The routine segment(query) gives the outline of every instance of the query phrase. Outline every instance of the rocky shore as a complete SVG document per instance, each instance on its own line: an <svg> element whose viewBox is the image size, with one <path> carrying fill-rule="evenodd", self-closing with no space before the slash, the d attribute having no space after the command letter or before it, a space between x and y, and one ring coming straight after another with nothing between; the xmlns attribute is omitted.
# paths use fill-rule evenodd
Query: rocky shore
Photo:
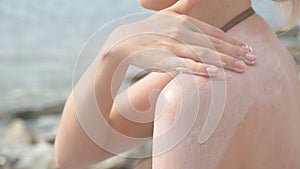
<svg viewBox="0 0 300 169"><path fill-rule="evenodd" d="M55 104L53 105L48 105L43 107L39 107L26 110L15 110L14 112L4 113L1 112L0 117L0 137L2 138L0 141L0 169L56 169L54 158L53 145L60 118L60 113L62 110L62 104Z"/></svg>
<svg viewBox="0 0 300 169"><path fill-rule="evenodd" d="M2 138L0 141L0 169L58 169L55 163L54 156L54 152L53 148L56 134L61 116L62 109L62 105L54 105L50 106L45 106L48 108L39 109L35 109L36 111L31 110L6 114L0 116L0 137ZM138 163L139 159L130 159L119 157L114 157L106 161L92 166L88 169L131 169ZM144 153L151 152L151 143L149 143L129 152L129 154ZM51 111L53 110L58 110L55 112Z"/></svg>
<svg viewBox="0 0 300 169"><path fill-rule="evenodd" d="M59 167L55 166L53 144L63 108L63 102L32 108L16 110L12 110L6 113L4 112L0 112L0 169L56 169ZM282 41L288 48L294 56L298 64L300 71L300 32L298 27L287 33L278 35ZM137 159L128 159L116 157L90 167L89 169L131 169L140 161ZM144 152L143 153L151 152L151 143L143 146L128 153Z"/></svg>

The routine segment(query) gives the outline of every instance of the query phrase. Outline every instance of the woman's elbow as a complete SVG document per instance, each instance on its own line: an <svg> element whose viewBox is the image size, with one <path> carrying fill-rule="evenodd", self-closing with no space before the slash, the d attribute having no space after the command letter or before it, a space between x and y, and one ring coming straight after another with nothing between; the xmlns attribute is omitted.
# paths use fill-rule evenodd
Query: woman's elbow
<svg viewBox="0 0 300 169"><path fill-rule="evenodd" d="M84 162L82 156L83 151L82 150L85 146L85 142L83 142L81 137L83 137L80 131L80 126L77 121L75 114L72 108L68 102L67 103L64 112L62 113L62 117L58 130L55 141L54 148L54 152L56 164L60 169L81 169L85 167L82 167L81 163Z"/></svg>
<svg viewBox="0 0 300 169"><path fill-rule="evenodd" d="M83 169L87 167L92 163L87 160L83 157L82 157L80 153L74 152L69 149L68 145L57 138L56 142L55 140L54 151L55 161L58 168L63 169ZM88 156L87 154L86 156Z"/></svg>
<svg viewBox="0 0 300 169"><path fill-rule="evenodd" d="M66 103L62 116L55 142L55 157L57 165L62 169L82 169L87 167L93 164L107 159L112 156L112 153L108 152L103 149L90 138L82 127L78 120L74 105L73 97L70 97ZM106 135L102 135L104 141L107 137ZM98 131L96 128L93 130Z"/></svg>
<svg viewBox="0 0 300 169"><path fill-rule="evenodd" d="M61 140L59 136L57 136L56 139L54 146L54 151L55 161L58 168L63 169L81 169L83 168L78 168L78 164L74 164L74 162L77 160L72 160L72 158L70 154L67 152L69 151L64 148L65 146L66 148L66 144L64 147L64 143Z"/></svg>
<svg viewBox="0 0 300 169"><path fill-rule="evenodd" d="M58 147L58 143L56 142L54 147L54 151L55 161L58 168L63 169L69 169L69 168L71 169L72 168L69 163L67 159L64 157L67 157L63 155L61 151Z"/></svg>
<svg viewBox="0 0 300 169"><path fill-rule="evenodd" d="M57 153L55 153L55 158L56 166L61 169L69 169L66 167L64 167L68 165L65 165L65 162L61 156Z"/></svg>

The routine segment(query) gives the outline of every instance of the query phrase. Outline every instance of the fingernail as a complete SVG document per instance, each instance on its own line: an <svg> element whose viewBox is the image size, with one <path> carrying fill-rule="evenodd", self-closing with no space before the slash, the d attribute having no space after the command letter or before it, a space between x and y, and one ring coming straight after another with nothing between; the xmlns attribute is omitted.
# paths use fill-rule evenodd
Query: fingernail
<svg viewBox="0 0 300 169"><path fill-rule="evenodd" d="M247 53L246 56L245 56L248 61L252 62L256 61L257 58L256 55L249 53Z"/></svg>
<svg viewBox="0 0 300 169"><path fill-rule="evenodd" d="M208 66L207 65L206 70L208 73L209 74L217 74L218 72L218 68L215 66L210 65L212 66Z"/></svg>
<svg viewBox="0 0 300 169"><path fill-rule="evenodd" d="M239 69L244 70L246 68L246 64L242 61L238 60L234 62L234 67L238 68Z"/></svg>
<svg viewBox="0 0 300 169"><path fill-rule="evenodd" d="M249 51L249 52L253 52L253 48L247 45L243 45L245 46L242 46L242 48Z"/></svg>

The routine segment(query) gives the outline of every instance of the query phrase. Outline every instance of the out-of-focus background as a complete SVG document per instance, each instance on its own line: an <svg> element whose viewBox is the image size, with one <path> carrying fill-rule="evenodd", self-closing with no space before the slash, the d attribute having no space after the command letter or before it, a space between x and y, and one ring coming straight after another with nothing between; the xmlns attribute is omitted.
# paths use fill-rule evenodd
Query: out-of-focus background
<svg viewBox="0 0 300 169"><path fill-rule="evenodd" d="M61 113L64 101L72 89L72 75L76 58L87 39L99 28L105 24L113 20L126 15L146 11L139 6L136 0L71 0L62 1L60 0L0 0L0 122L0 169L56 169L53 156L53 144ZM254 1L255 10L268 20L271 25L276 28L280 25L278 8L266 0ZM279 34L281 40L290 50L297 61L300 70L300 39L299 26L285 34ZM108 168L114 165L111 162L97 168ZM136 161L125 162L121 161L129 166Z"/></svg>

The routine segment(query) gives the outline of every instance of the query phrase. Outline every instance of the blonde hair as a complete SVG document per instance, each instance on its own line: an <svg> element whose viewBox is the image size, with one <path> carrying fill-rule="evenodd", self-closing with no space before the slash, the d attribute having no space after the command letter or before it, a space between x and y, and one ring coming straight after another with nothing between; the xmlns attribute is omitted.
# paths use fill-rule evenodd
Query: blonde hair
<svg viewBox="0 0 300 169"><path fill-rule="evenodd" d="M286 31L292 28L299 21L300 17L300 0L272 0L279 3L281 3L283 10L283 14L286 16L288 16L288 21L285 26L282 27L281 31Z"/></svg>

